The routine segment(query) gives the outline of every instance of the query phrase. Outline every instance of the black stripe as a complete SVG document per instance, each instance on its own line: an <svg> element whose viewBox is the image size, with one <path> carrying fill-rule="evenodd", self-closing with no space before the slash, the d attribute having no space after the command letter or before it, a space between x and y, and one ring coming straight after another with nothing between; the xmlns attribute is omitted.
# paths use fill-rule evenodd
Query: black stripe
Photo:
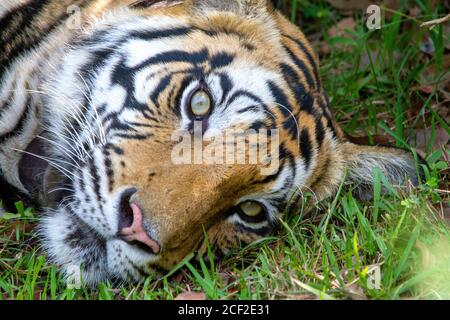
<svg viewBox="0 0 450 320"><path fill-rule="evenodd" d="M13 39L9 39L3 43L0 43L0 51L6 52L6 46L11 44L13 42L14 45L8 54L4 54L0 55L0 79L2 78L5 71L11 64L13 60L28 51L38 46L44 38L45 38L66 20L70 15L68 12L64 11L54 19L54 23L43 30L33 26L34 33L32 37L28 33L24 32L24 26L22 25L20 29L21 34L17 34ZM31 7L31 9L27 9L28 5L20 8L27 10L27 14L36 15L35 9L40 7L40 0L36 0L37 7ZM19 39L19 43L14 43L14 39L18 39ZM44 0L43 6L49 0ZM27 30L29 27L25 27Z"/></svg>
<svg viewBox="0 0 450 320"><path fill-rule="evenodd" d="M175 28L162 30L157 30L147 31L143 30L133 31L128 34L123 40L128 40L131 38L137 38L143 40L153 40L173 37L186 36L190 34L197 29L189 27L179 27Z"/></svg>
<svg viewBox="0 0 450 320"><path fill-rule="evenodd" d="M74 186L76 181L77 182L79 183L79 188L82 193L84 193L86 188L85 187L85 183L83 177L83 173L81 169L77 171L80 173L78 174L76 174L75 173L74 178L78 180L74 181Z"/></svg>
<svg viewBox="0 0 450 320"><path fill-rule="evenodd" d="M152 101L157 108L161 107L159 105L158 98L163 92L170 84L172 80L173 77L172 74L168 74L170 75L167 75L160 80L156 88L155 88L150 96L150 101Z"/></svg>
<svg viewBox="0 0 450 320"><path fill-rule="evenodd" d="M308 84L309 88L315 88L316 86L315 82L311 74L303 61L298 58L290 49L285 46L284 47L284 48L287 52L294 63L304 75Z"/></svg>
<svg viewBox="0 0 450 320"><path fill-rule="evenodd" d="M301 132L300 137L300 149L303 157L305 161L306 168L308 168L310 164L312 156L312 146L310 137L308 129L304 128Z"/></svg>
<svg viewBox="0 0 450 320"><path fill-rule="evenodd" d="M315 120L316 128L315 133L316 135L316 139L319 147L322 146L323 141L325 136L325 133L321 118L322 117L316 117L316 122Z"/></svg>
<svg viewBox="0 0 450 320"><path fill-rule="evenodd" d="M323 115L325 116L326 120L326 124L327 126L330 130L334 137L336 137L336 129L334 128L333 119L329 109L329 102L326 95L321 94L318 100L319 105L323 111Z"/></svg>
<svg viewBox="0 0 450 320"><path fill-rule="evenodd" d="M0 119L2 118L3 114L10 110L12 105L11 101L13 98L13 90L11 90L8 96L7 98L6 96L5 102L1 105L0 106ZM15 86L14 84L13 87Z"/></svg>
<svg viewBox="0 0 450 320"><path fill-rule="evenodd" d="M232 96L228 98L227 104L228 106L235 102L238 99L242 97L244 97L248 98L252 100L259 106L263 106L263 102L259 97L252 93L246 90L236 90L238 91L234 92Z"/></svg>
<svg viewBox="0 0 450 320"><path fill-rule="evenodd" d="M248 36L235 30L231 30L228 28L224 28L221 30L215 29L217 30L210 30L202 28L197 27L193 27L193 30L200 31L211 37L218 38L218 36L224 34L228 36L235 36L239 39L240 43L244 48L250 51L252 51L256 50L256 48L253 44L248 41Z"/></svg>
<svg viewBox="0 0 450 320"><path fill-rule="evenodd" d="M113 137L117 137L126 139L141 140L145 140L155 135L151 134L153 133L145 134L130 134L122 133L118 133L113 135L115 136Z"/></svg>
<svg viewBox="0 0 450 320"><path fill-rule="evenodd" d="M181 116L181 109L185 107L181 105L181 101L183 94L183 89L187 87L193 80L194 82L194 78L192 75L188 75L184 77L180 84L180 90L178 90L178 93L175 100L175 109L174 111L177 117L180 118Z"/></svg>
<svg viewBox="0 0 450 320"><path fill-rule="evenodd" d="M126 122L131 126L133 127L144 128L166 128L166 126L159 125L155 124L142 123L131 121ZM153 121L158 122L155 118ZM136 131L138 131L137 129Z"/></svg>
<svg viewBox="0 0 450 320"><path fill-rule="evenodd" d="M280 67L283 73L284 78L291 90L294 94L296 99L302 110L307 112L311 115L313 112L313 100L310 94L306 92L305 88L301 82L301 80L298 75L292 67L287 64L283 63Z"/></svg>
<svg viewBox="0 0 450 320"><path fill-rule="evenodd" d="M103 153L105 157L104 163L106 172L107 173L109 190L111 192L113 191L114 183L114 174L113 165L111 159L109 158L110 154L109 153L105 148Z"/></svg>
<svg viewBox="0 0 450 320"><path fill-rule="evenodd" d="M107 143L105 146L106 149L109 150L113 150L116 154L120 155L124 155L124 150L121 148L111 143Z"/></svg>
<svg viewBox="0 0 450 320"><path fill-rule="evenodd" d="M279 154L280 164L276 173L272 175L267 176L259 182L264 183L268 183L273 181L277 179L280 174L281 174L282 170L286 164L286 162L291 164L294 163L294 157L292 153L288 150L284 144L285 143L281 143L279 147Z"/></svg>
<svg viewBox="0 0 450 320"><path fill-rule="evenodd" d="M289 35L283 34L283 36L289 39L297 44L297 45L300 49L305 55L308 60L308 61L313 68L314 74L316 81L316 87L318 90L321 86L321 82L320 79L317 65L315 60L311 54L302 42Z"/></svg>
<svg viewBox="0 0 450 320"><path fill-rule="evenodd" d="M7 13L0 21L0 30L4 31L9 28L11 28L14 18L21 17L18 28L14 29L14 33L12 31L8 37L0 37L0 47L4 49L4 45L10 43L13 38L17 37L19 33L23 32L24 29L30 26L34 16L37 16L42 9L50 0L33 0L28 3L14 9Z"/></svg>
<svg viewBox="0 0 450 320"><path fill-rule="evenodd" d="M211 57L210 62L210 63L212 70L213 70L227 66L232 63L235 57L231 54L223 52L221 52Z"/></svg>
<svg viewBox="0 0 450 320"><path fill-rule="evenodd" d="M228 96L230 92L233 87L233 85L232 81L228 75L224 73L222 73L218 75L220 79L220 81L222 92L222 96L220 101L219 104L223 104L225 100Z"/></svg>
<svg viewBox="0 0 450 320"><path fill-rule="evenodd" d="M0 144L5 142L8 139L10 139L21 134L29 117L31 111L30 102L31 98L29 96L25 106L25 109L14 127L8 132L4 133L0 135Z"/></svg>
<svg viewBox="0 0 450 320"><path fill-rule="evenodd" d="M278 168L277 172L271 175L269 175L265 176L262 180L258 181L257 180L257 184L266 184L274 181L278 178L282 171L283 164L281 163Z"/></svg>
<svg viewBox="0 0 450 320"><path fill-rule="evenodd" d="M290 115L287 119L283 121L283 129L287 131L291 138L291 139L296 140L298 139L298 125L296 117L294 115Z"/></svg>
<svg viewBox="0 0 450 320"><path fill-rule="evenodd" d="M94 192L98 201L99 207L100 205L100 210L103 211L102 209L102 205L101 204L103 200L102 196L100 192L100 178L98 174L97 169L94 162L94 158L93 158L89 160L89 171L92 177L92 182L94 185Z"/></svg>
<svg viewBox="0 0 450 320"><path fill-rule="evenodd" d="M292 110L292 106L289 104L288 99L284 93L281 88L272 81L268 81L268 83L269 89L276 102L281 105L277 105L278 109L282 112L285 117L290 117L291 115Z"/></svg>
<svg viewBox="0 0 450 320"><path fill-rule="evenodd" d="M279 155L280 159L285 160L285 159L290 162L294 162L294 157L292 153L287 149L284 143L281 143L279 149Z"/></svg>
<svg viewBox="0 0 450 320"><path fill-rule="evenodd" d="M237 222L236 224L238 228L242 231L248 232L256 234L260 236L264 236L269 234L273 231L273 227L268 226L268 227L257 228L253 228L245 225L241 223Z"/></svg>
<svg viewBox="0 0 450 320"><path fill-rule="evenodd" d="M265 123L263 121L257 120L259 121L256 121L249 126L249 129L254 130L258 132L261 128L265 127Z"/></svg>
<svg viewBox="0 0 450 320"><path fill-rule="evenodd" d="M75 39L71 44L74 46L87 46L93 47L103 43L105 46L102 50L106 50L116 48L126 42L135 38L148 41L166 38L182 36L189 35L193 30L192 28L184 27L160 30L139 30L131 31L124 36L120 38L113 42L109 35L113 32L118 30L114 26L109 29L96 31L88 38L83 38Z"/></svg>
<svg viewBox="0 0 450 320"><path fill-rule="evenodd" d="M190 63L198 65L198 64L203 63L207 61L209 56L208 52L206 48L205 48L197 52L190 53L185 51L179 50L168 51L157 55L152 57L141 63L137 66L131 69L134 70L139 70L142 68L147 67L153 65L165 63L182 62Z"/></svg>
<svg viewBox="0 0 450 320"><path fill-rule="evenodd" d="M136 1L129 6L131 8L147 8L157 3L163 1L161 0L140 0ZM166 2L173 2L178 0L166 0Z"/></svg>

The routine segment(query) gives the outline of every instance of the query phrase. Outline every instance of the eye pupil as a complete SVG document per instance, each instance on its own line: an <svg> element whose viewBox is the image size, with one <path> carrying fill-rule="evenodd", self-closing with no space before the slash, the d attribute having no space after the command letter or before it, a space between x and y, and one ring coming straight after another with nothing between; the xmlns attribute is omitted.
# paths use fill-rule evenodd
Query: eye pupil
<svg viewBox="0 0 450 320"><path fill-rule="evenodd" d="M252 201L247 201L242 203L241 202L240 207L241 211L246 215L250 217L254 217L258 216L263 212L263 208L262 205L256 202Z"/></svg>
<svg viewBox="0 0 450 320"><path fill-rule="evenodd" d="M207 115L210 111L211 107L211 99L209 95L203 90L199 90L192 96L190 104L191 112L196 116L203 116Z"/></svg>

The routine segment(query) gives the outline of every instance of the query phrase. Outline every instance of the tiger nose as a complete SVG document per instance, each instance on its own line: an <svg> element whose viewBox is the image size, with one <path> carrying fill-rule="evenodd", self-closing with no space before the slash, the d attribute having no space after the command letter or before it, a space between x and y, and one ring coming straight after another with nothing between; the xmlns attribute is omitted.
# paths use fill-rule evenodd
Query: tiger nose
<svg viewBox="0 0 450 320"><path fill-rule="evenodd" d="M154 254L158 254L160 251L160 246L158 242L153 239L145 229L143 221L143 214L141 209L137 203L135 203L131 200L132 196L136 193L136 189L130 189L123 193L120 203L119 226L119 232L118 234L121 239L130 244L144 245L145 249L149 249Z"/></svg>

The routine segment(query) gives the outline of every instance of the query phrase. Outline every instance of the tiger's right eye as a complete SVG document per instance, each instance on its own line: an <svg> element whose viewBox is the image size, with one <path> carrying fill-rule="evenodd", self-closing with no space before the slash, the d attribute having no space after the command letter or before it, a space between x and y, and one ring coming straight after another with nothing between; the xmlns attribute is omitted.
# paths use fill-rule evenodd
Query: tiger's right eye
<svg viewBox="0 0 450 320"><path fill-rule="evenodd" d="M265 207L260 203L255 201L247 201L240 203L237 207L237 212L242 220L243 220L249 223L258 223L266 220L267 218L267 211Z"/></svg>
<svg viewBox="0 0 450 320"><path fill-rule="evenodd" d="M261 204L258 203L253 201L248 201L241 203L239 206L242 213L249 217L254 217L258 216L263 213L264 210Z"/></svg>
<svg viewBox="0 0 450 320"><path fill-rule="evenodd" d="M212 102L210 96L206 91L202 90L199 90L193 94L191 98L190 105L190 109L193 115L199 117L203 117L209 114L212 106Z"/></svg>

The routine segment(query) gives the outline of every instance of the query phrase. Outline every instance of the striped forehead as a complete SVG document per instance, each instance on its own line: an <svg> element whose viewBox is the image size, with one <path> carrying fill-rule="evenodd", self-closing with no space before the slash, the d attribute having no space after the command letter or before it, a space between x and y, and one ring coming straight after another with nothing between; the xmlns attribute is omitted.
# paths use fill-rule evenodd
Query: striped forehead
<svg viewBox="0 0 450 320"><path fill-rule="evenodd" d="M269 114L256 112L264 105L269 105L277 99L271 92L270 84L282 82L282 77L277 71L269 69L250 59L251 54L240 54L239 40L233 39L227 39L236 44L231 46L217 38L211 38L202 31L193 32L184 25L174 27L172 22L169 29L139 31L132 32L128 39L114 49L113 53L97 72L95 87L101 89L100 97L96 101L111 100L112 108L115 112L120 105L119 101L124 102L125 95L130 94L115 81L118 76L127 77L127 81L121 81L129 86L136 101L143 105L149 103L149 97L157 98L159 93L174 86L178 85L174 79L174 75L181 75L185 78L191 77L191 81L184 82L185 88L176 88L183 92L182 103L188 94L190 89L193 90L200 80L206 82L217 105L210 119L213 128L224 130L231 119L239 121L262 121ZM187 116L182 109L182 122L181 127L185 128L188 121ZM194 38L195 34L204 38ZM245 112L241 112L246 108L250 108Z"/></svg>

